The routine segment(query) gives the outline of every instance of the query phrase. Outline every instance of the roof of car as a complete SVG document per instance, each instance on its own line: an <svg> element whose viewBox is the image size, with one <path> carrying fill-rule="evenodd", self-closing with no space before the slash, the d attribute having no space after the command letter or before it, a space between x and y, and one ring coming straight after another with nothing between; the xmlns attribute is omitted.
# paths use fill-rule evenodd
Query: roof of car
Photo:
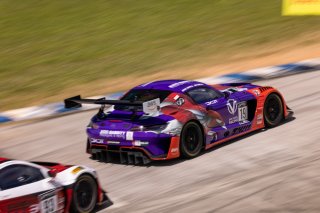
<svg viewBox="0 0 320 213"><path fill-rule="evenodd" d="M209 86L203 83L197 81L179 80L163 80L159 81L155 81L142 84L134 88L135 89L147 89L164 90L183 93L193 88L206 86L204 87L209 87Z"/></svg>

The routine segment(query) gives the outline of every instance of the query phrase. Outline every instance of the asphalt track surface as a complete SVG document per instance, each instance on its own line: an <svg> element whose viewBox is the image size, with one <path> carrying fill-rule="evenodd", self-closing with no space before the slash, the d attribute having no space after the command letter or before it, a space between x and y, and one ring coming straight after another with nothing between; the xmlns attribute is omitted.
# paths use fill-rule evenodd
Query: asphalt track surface
<svg viewBox="0 0 320 213"><path fill-rule="evenodd" d="M295 119L291 120L276 128L256 132L212 149L192 160L176 160L154 163L147 167L94 162L85 152L85 128L89 119L95 112L91 111L37 122L29 124L20 124L0 127L0 156L26 160L57 161L68 164L84 164L97 169L102 184L115 204L101 211L103 212L211 212L320 212L320 72L302 74L260 82L258 84L276 86L284 95L288 104L295 112Z"/></svg>

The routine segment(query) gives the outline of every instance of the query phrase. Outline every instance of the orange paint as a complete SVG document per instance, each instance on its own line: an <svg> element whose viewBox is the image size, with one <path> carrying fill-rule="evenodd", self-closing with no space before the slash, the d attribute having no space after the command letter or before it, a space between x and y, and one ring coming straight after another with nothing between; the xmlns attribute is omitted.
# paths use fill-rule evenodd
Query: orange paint
<svg viewBox="0 0 320 213"><path fill-rule="evenodd" d="M180 137L176 136L171 138L171 142L167 157L166 159L170 159L177 158L180 156L180 151L179 147L180 141Z"/></svg>

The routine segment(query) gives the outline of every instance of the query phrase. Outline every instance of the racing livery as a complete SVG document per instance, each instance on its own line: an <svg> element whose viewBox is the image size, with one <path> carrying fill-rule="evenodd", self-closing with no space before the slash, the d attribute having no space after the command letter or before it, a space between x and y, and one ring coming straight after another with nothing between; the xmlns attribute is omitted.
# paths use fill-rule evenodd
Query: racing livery
<svg viewBox="0 0 320 213"><path fill-rule="evenodd" d="M146 164L153 160L165 160L181 157L191 158L198 155L204 149L208 149L216 145L234 138L256 130L268 127L276 127L283 120L289 117L294 113L287 106L285 100L278 90L272 87L264 87L247 83L231 83L215 85L208 85L197 81L175 80L162 80L139 85L130 90L119 100L93 99L82 99L78 96L66 99L65 104L66 108L81 107L82 103L102 105L99 112L92 118L87 128L87 153L91 154L93 159L109 161L117 154L120 158L121 163L137 164L142 163Z"/></svg>
<svg viewBox="0 0 320 213"><path fill-rule="evenodd" d="M35 213L46 212L44 213L59 212L91 212L99 206L107 205L107 202L111 203L100 186L95 170L85 166L77 166L63 165L55 163L35 162L30 162L0 158L0 213L14 213L18 212Z"/></svg>

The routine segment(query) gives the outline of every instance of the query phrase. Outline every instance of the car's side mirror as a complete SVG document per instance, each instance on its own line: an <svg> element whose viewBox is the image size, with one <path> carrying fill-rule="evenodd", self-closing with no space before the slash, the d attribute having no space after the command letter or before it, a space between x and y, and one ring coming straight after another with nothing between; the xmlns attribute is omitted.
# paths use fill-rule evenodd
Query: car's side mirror
<svg viewBox="0 0 320 213"><path fill-rule="evenodd" d="M48 176L53 178L56 177L57 173L57 171L53 169L54 170L49 170L48 172Z"/></svg>
<svg viewBox="0 0 320 213"><path fill-rule="evenodd" d="M223 94L226 99L229 98L230 94L229 92L223 92Z"/></svg>

